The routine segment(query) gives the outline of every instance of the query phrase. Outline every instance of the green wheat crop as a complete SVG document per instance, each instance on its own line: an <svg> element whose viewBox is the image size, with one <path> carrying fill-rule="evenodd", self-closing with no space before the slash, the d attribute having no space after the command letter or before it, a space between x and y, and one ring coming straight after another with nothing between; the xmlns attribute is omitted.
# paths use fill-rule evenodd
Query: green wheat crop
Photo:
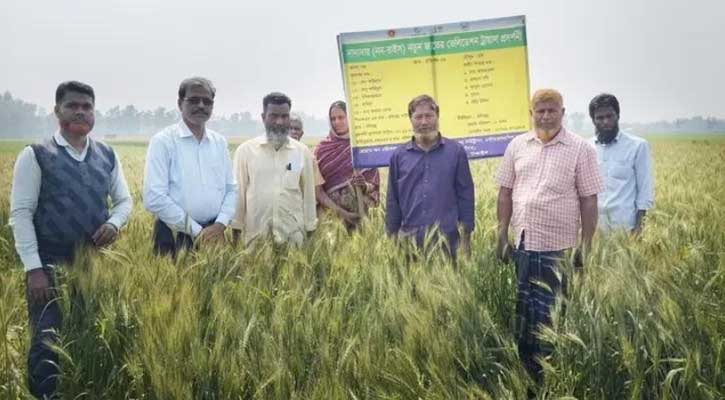
<svg viewBox="0 0 725 400"><path fill-rule="evenodd" d="M151 256L152 217L143 210L140 194L144 147L117 145L135 202L134 211L119 240L108 251L84 251L74 265L61 267L57 276L65 319L58 348L62 369L60 388L64 399L521 399L532 389L542 398L619 399L724 399L725 390L725 140L670 140L660 137L652 143L656 169L656 209L650 213L643 236L638 241L624 234L598 237L583 273L572 276L568 297L560 299L552 327L542 331L542 339L551 343L555 354L545 361L545 385L536 389L518 361L512 327L516 284L513 268L494 259L496 187L493 178L499 160L473 161L477 216L472 258L453 265L436 251L411 258L383 235L383 209L374 209L363 228L349 235L337 221L323 217L317 231L302 249L285 252L268 245L249 250L227 246L182 255L176 262ZM0 321L0 399L27 399L25 357L29 340L22 268L15 254L8 220L10 183L18 144L0 144Z"/></svg>

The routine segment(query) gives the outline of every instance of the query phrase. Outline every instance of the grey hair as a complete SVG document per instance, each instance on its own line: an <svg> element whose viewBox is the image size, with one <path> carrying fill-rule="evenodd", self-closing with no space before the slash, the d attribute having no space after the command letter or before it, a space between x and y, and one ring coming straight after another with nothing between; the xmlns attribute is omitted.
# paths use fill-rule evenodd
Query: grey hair
<svg viewBox="0 0 725 400"><path fill-rule="evenodd" d="M213 84L209 79L202 77L197 77L186 78L181 82L179 87L178 94L179 99L184 99L186 95L187 90L191 87L196 86L201 86L207 88L211 93L212 98L215 98L216 89Z"/></svg>
<svg viewBox="0 0 725 400"><path fill-rule="evenodd" d="M289 120L291 121L295 120L300 122L303 126L304 125L303 121L300 115L296 113L290 113Z"/></svg>

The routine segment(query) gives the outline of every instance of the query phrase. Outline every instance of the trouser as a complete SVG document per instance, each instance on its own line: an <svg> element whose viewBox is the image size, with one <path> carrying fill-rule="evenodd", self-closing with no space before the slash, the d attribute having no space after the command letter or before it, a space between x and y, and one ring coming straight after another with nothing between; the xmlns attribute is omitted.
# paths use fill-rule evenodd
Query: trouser
<svg viewBox="0 0 725 400"><path fill-rule="evenodd" d="M59 342L58 332L62 325L62 317L58 301L58 294L54 270L46 266L41 269L46 275L50 284L50 288L48 292L48 299L44 301L34 301L30 296L30 292L26 281L26 296L31 336L30 346L27 359L28 375L28 384L31 394L39 398L54 398L58 380L57 376L60 371L58 367L59 360L57 353L51 348Z"/></svg>
<svg viewBox="0 0 725 400"><path fill-rule="evenodd" d="M37 301L33 300L26 280L26 297L31 337L27 360L28 376L28 384L31 394L38 398L58 398L56 393L59 372L59 357L52 347L59 343L59 332L62 327L62 316L59 303L59 294L55 267L60 264L69 264L73 263L77 250L83 246L92 246L90 239L81 239L77 242L58 242L38 237L38 251L43 266L41 270L47 277L49 284L46 300Z"/></svg>
<svg viewBox="0 0 725 400"><path fill-rule="evenodd" d="M193 240L191 236L181 232L177 232L175 236L173 231L163 222L159 218L155 222L153 232L153 246L154 254L164 256L169 255L175 259L177 254L180 250L191 250L193 246ZM211 225L216 221L213 220L200 224L204 228L205 228Z"/></svg>
<svg viewBox="0 0 725 400"><path fill-rule="evenodd" d="M554 304L558 293L566 294L566 277L560 266L564 258L564 251L531 251L525 249L523 237L518 248L513 253L517 276L517 291L515 332L517 337L519 357L527 370L535 380L540 381L542 377L542 368L536 358L546 356L551 353L550 347L541 342L537 337L540 327L551 324L551 308Z"/></svg>
<svg viewBox="0 0 725 400"><path fill-rule="evenodd" d="M431 251L441 245L443 253L451 259L455 263L457 256L457 249L459 242L459 236L458 231L446 232L437 230L432 233L424 228L413 232L406 232L402 229L401 239L408 241L417 248L418 251L421 251L425 254L430 254ZM415 258L413 249L409 249L408 257L412 259Z"/></svg>

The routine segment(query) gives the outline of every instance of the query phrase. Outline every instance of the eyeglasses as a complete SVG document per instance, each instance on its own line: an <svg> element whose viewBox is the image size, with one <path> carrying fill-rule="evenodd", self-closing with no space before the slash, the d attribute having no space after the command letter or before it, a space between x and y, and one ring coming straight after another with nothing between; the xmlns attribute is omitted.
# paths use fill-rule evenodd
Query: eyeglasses
<svg viewBox="0 0 725 400"><path fill-rule="evenodd" d="M214 104L214 100L209 98L203 97L189 97L184 99L188 104L192 105L196 105L200 103L200 102L205 106L211 106Z"/></svg>

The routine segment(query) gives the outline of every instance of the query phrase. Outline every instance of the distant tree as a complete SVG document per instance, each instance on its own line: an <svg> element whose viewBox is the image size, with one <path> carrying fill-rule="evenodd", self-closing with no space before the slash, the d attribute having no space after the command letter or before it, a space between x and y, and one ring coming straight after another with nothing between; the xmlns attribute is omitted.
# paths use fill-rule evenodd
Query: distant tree
<svg viewBox="0 0 725 400"><path fill-rule="evenodd" d="M228 117L224 116L215 116L209 123L210 128L226 136L241 136L246 137L258 135L262 130L262 126L261 121L254 120L250 112L243 112L239 113L234 113Z"/></svg>
<svg viewBox="0 0 725 400"><path fill-rule="evenodd" d="M329 120L325 119L320 119L308 114L303 113L299 113L304 125L305 136L327 136L330 130Z"/></svg>
<svg viewBox="0 0 725 400"><path fill-rule="evenodd" d="M113 106L105 112L97 109L95 132L99 135L150 135L179 120L179 112L175 109L166 110L163 106L150 110L138 110L135 105ZM0 138L36 138L46 136L57 130L57 122L53 112L38 106L13 97L9 91L5 91L0 97ZM642 133L711 132L725 133L725 120L712 117L695 116L691 118L680 118L674 121L660 121L652 123L621 123L622 128ZM234 113L228 116L217 115L209 122L209 127L227 136L246 137L257 135L264 131L258 115L246 111ZM306 136L326 136L329 130L329 124L325 117L321 119L300 112ZM594 129L587 114L574 112L567 116L564 122L567 127L578 133L591 133Z"/></svg>
<svg viewBox="0 0 725 400"><path fill-rule="evenodd" d="M14 98L10 92L6 91L0 98L0 137L30 137L41 136L47 133L46 111L34 104L25 102L19 99Z"/></svg>

